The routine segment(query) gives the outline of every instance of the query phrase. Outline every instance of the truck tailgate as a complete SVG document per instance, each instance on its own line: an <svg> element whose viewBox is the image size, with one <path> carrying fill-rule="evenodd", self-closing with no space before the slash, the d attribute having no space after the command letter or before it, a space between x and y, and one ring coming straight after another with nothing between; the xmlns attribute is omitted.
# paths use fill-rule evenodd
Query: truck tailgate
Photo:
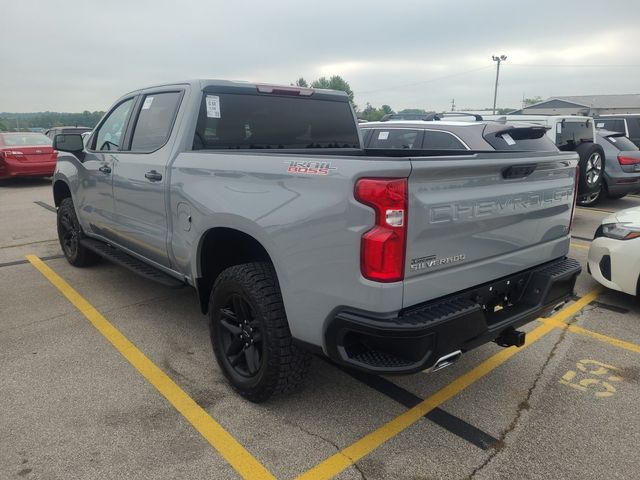
<svg viewBox="0 0 640 480"><path fill-rule="evenodd" d="M569 230L574 197L575 170L578 157L574 152L524 153L496 153L492 152L450 157L420 157L411 159L412 167L408 185L408 225L403 302L405 308L506 276L567 254L569 246Z"/></svg>

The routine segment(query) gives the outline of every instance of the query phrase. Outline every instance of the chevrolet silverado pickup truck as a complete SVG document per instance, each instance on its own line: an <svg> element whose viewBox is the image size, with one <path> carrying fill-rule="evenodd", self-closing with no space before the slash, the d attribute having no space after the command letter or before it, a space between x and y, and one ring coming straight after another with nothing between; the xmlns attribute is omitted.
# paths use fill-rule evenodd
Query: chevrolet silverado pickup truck
<svg viewBox="0 0 640 480"><path fill-rule="evenodd" d="M553 151L496 150L491 144L539 136L523 127L492 122L468 124L468 134L477 137L464 152L439 148L365 150L349 98L343 92L215 80L199 80L144 88L121 96L85 141L77 134L56 135L53 146L60 152L53 181L59 239L64 255L73 266L86 267L104 257L164 285L195 287L202 312L208 315L213 352L223 373L237 393L257 403L297 388L307 373L312 353L325 355L338 364L380 374L436 370L454 362L464 352L491 341L505 347L523 345L525 335L517 328L561 306L572 293L580 265L567 257L576 192L576 153Z"/></svg>

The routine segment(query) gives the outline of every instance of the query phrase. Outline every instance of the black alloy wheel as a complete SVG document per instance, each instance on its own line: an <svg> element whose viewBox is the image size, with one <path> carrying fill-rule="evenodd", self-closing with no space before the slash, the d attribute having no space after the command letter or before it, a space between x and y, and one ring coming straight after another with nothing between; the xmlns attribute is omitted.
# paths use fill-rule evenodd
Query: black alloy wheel
<svg viewBox="0 0 640 480"><path fill-rule="evenodd" d="M98 262L100 258L96 253L88 249L82 245L81 240L84 235L81 227L75 212L74 205L72 199L68 197L61 201L57 211L57 229L59 242L65 257L69 263L77 267L85 267L90 266Z"/></svg>
<svg viewBox="0 0 640 480"><path fill-rule="evenodd" d="M214 354L220 369L235 391L248 400L258 403L268 400L272 396L292 392L301 386L308 371L311 359L310 354L295 345L290 331L274 266L267 262L253 262L232 266L222 271L215 280L210 297L209 308L210 334Z"/></svg>
<svg viewBox="0 0 640 480"><path fill-rule="evenodd" d="M254 377L261 369L264 356L263 339L259 322L255 318L252 307L246 299L238 293L233 293L229 298L225 305L219 309L218 333L220 337L221 345L227 362L237 374L243 377Z"/></svg>
<svg viewBox="0 0 640 480"><path fill-rule="evenodd" d="M58 230L61 247L66 257L71 258L75 258L77 255L79 245L80 233L80 228L75 217L72 212L67 209L60 211L59 217Z"/></svg>

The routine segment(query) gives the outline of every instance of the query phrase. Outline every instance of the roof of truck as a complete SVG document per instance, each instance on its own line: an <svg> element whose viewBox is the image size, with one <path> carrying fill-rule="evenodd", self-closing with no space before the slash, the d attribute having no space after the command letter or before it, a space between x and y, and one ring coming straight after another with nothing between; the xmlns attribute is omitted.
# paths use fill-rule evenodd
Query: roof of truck
<svg viewBox="0 0 640 480"><path fill-rule="evenodd" d="M333 95L348 98L346 92L335 90L300 87L289 85L274 84L263 82L252 82L240 80L206 79L193 79L150 85L127 93L126 96L146 91L152 89L184 85L188 85L195 89L202 90L208 87L225 87L254 89L260 87L272 87L276 89L309 91L318 92L327 95Z"/></svg>

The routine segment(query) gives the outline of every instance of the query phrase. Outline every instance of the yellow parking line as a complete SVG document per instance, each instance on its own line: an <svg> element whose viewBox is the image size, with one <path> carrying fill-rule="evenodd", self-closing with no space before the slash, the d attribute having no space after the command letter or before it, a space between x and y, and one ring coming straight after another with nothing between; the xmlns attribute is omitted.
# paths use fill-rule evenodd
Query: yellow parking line
<svg viewBox="0 0 640 480"><path fill-rule="evenodd" d="M505 349L494 355L420 403L354 443L299 476L297 480L315 480L332 478L367 455L398 434L421 419L425 414L452 398L463 390L495 369L524 348L532 344L556 328L554 324L544 323L527 334L525 346L519 349L514 347ZM601 290L597 288L566 308L551 317L561 321L570 318L591 302L596 299Z"/></svg>
<svg viewBox="0 0 640 480"><path fill-rule="evenodd" d="M273 475L234 438L167 375L148 358L114 326L62 278L36 256L27 254L26 259L80 311L103 336L121 353L123 357L147 379L183 416L227 461L244 479L276 479Z"/></svg>
<svg viewBox="0 0 640 480"><path fill-rule="evenodd" d="M591 247L588 245L583 245L575 243L573 243L569 244L573 247L584 249L588 249Z"/></svg>
<svg viewBox="0 0 640 480"><path fill-rule="evenodd" d="M633 352L640 353L640 345L629 342L602 334L574 325L570 325L552 318L547 319L542 319L543 322L561 329L566 329L571 332L587 336L603 342L608 343L614 346L628 350Z"/></svg>

